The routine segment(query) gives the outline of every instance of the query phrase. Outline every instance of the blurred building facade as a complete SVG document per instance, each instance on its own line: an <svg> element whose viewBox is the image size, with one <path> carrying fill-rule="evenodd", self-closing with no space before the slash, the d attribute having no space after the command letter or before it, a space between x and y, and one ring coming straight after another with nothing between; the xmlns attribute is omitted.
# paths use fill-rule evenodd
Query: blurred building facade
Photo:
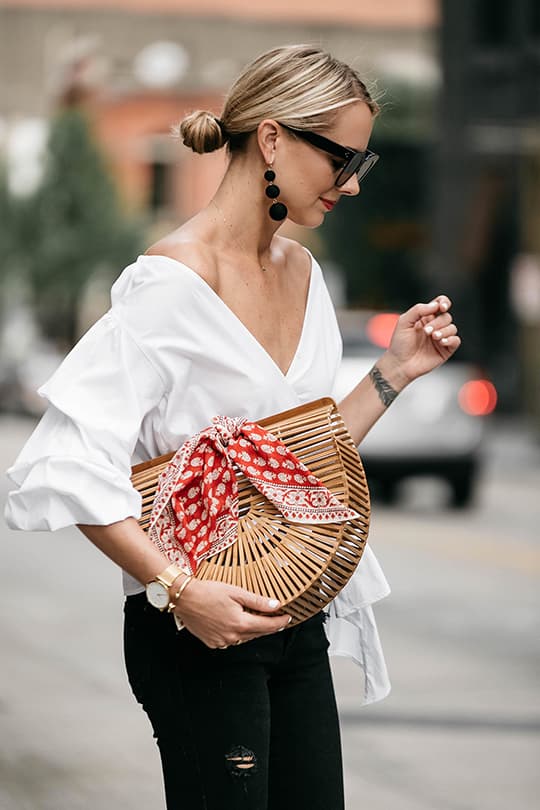
<svg viewBox="0 0 540 810"><path fill-rule="evenodd" d="M220 111L223 92L241 69L255 55L278 44L303 41L320 43L341 57L354 63L369 77L384 75L384 54L398 54L433 65L435 61L433 27L436 22L436 3L432 0L378 4L355 0L333 2L290 3L285 0L264 0L252 5L240 0L111 0L107 3L90 0L20 0L1 3L0 52L3 74L11 77L0 89L0 114L6 121L16 116L47 116L65 84L77 84L91 106L97 132L106 150L128 206L151 208L159 218L178 220L188 217L207 200L223 168L223 155L205 157L204 162L182 149L170 136L170 126L188 110L200 107Z"/></svg>
<svg viewBox="0 0 540 810"><path fill-rule="evenodd" d="M436 32L437 9L435 0L389 1L379 5L363 0L336 0L331 4L318 0L310 2L223 0L0 0L0 72L9 79L0 84L0 161L8 156L9 184L14 194L30 197L39 184L51 119L60 108L75 106L86 112L120 190L127 213L143 214L150 227L145 227L143 240L146 245L187 218L210 198L224 171L225 155L196 156L170 137L170 128L189 110L201 107L220 112L224 92L242 67L259 53L281 44L301 42L317 43L357 66L369 83L376 77L385 90L405 73L410 84L437 81ZM81 297L77 319L79 333L84 332L106 306L108 286L88 277L88 294ZM17 345L21 345L20 330L12 317L13 292L0 300L0 352L7 356L5 333L18 333ZM397 125L412 137L431 122L429 113L421 117L415 104L413 114L401 116ZM303 231L299 238L322 240L310 245L320 253L324 236ZM333 275L338 291L346 268L340 266ZM39 335L23 343L37 349ZM10 278L22 276L11 261ZM358 256L347 272L357 274ZM325 267L330 284L330 262Z"/></svg>
<svg viewBox="0 0 540 810"><path fill-rule="evenodd" d="M21 144L22 124L33 121L37 132L62 98L86 106L128 209L150 211L156 236L189 216L209 199L225 167L223 154L198 157L170 137L170 128L186 111L200 107L220 112L223 93L240 69L257 54L276 45L299 41L319 43L352 64L384 90L385 111L375 129L375 140L386 138L384 155L387 166L383 191L367 188L362 195L362 218L373 217L361 264L366 276L371 255L387 251L384 264L372 263L373 277L382 277L383 296L399 274L409 283L407 294L448 291L455 300L469 358L481 361L494 377L505 405L540 413L539 316L534 305L540 243L539 60L539 3L535 0L415 0L375 3L364 0L315 0L292 3L285 0L131 0L0 0L0 70L10 79L0 84L0 137ZM386 208L400 192L402 209L389 216ZM421 199L418 212L409 216L411 198ZM19 162L27 173L33 161L24 157ZM421 268L416 288L410 270ZM433 112L433 99L439 98L438 121ZM402 306L398 294L385 305ZM358 229L358 213L350 212L354 228ZM356 253L353 272L358 276Z"/></svg>

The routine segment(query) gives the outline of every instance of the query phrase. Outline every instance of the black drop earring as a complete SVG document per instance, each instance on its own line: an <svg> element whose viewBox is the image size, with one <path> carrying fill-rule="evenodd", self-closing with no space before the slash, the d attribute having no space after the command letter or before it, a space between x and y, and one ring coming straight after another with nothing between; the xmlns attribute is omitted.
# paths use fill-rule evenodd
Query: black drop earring
<svg viewBox="0 0 540 810"><path fill-rule="evenodd" d="M274 200L269 209L269 216L275 221L281 221L285 219L289 213L286 205L276 199L280 195L280 190L278 186L274 184L275 176L275 172L269 167L264 174L264 178L269 184L265 190L266 196Z"/></svg>

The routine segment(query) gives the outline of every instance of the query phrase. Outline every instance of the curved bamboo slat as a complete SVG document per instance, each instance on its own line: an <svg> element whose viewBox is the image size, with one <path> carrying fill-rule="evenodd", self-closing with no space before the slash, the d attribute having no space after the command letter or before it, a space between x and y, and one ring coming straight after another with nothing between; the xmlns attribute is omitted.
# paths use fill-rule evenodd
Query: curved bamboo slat
<svg viewBox="0 0 540 810"><path fill-rule="evenodd" d="M278 599L282 609L292 616L291 625L301 622L323 609L347 583L360 561L368 535L370 518L370 496L365 474L358 452L332 399L324 398L261 420L257 423L278 436L341 502L353 508L360 516L345 523L318 525L290 524L241 472L237 470L239 509L238 535L235 543L202 563L196 574L199 579L219 581L239 586L266 597ZM142 495L141 527L147 531L159 477L175 453L170 453L132 467L132 484Z"/></svg>

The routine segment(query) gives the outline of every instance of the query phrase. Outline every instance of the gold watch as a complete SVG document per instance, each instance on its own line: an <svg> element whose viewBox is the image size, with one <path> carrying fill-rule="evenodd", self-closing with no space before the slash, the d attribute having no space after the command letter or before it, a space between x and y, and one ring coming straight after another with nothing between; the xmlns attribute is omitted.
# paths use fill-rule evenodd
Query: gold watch
<svg viewBox="0 0 540 810"><path fill-rule="evenodd" d="M169 589L178 577L182 574L189 575L190 572L177 564L171 564L163 571L152 580L146 584L146 596L149 604L161 611L166 610L170 602L170 598Z"/></svg>

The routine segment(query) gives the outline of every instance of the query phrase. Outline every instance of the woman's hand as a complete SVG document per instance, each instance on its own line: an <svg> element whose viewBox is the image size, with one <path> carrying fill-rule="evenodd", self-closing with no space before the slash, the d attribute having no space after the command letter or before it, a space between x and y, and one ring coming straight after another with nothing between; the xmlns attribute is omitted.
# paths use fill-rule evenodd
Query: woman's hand
<svg viewBox="0 0 540 810"><path fill-rule="evenodd" d="M216 582L207 582L193 579L183 589L175 611L188 630L210 647L221 648L285 629L291 618L279 611L279 602L262 597L240 588ZM169 562L151 541L133 517L106 526L80 525L81 531L102 551L141 583L148 582L165 569ZM169 596L172 602L186 575L183 579L176 579L169 590Z"/></svg>
<svg viewBox="0 0 540 810"><path fill-rule="evenodd" d="M449 310L451 303L447 296L441 295L428 304L417 304L401 315L394 330L388 350L377 364L383 375L399 391L411 381L443 364L459 348L461 341Z"/></svg>
<svg viewBox="0 0 540 810"><path fill-rule="evenodd" d="M279 606L278 600L271 600L254 594L241 588L217 582L210 582L193 579L182 594L175 612L189 631L211 648L224 648L284 629L290 623L290 616L282 614L275 615Z"/></svg>
<svg viewBox="0 0 540 810"><path fill-rule="evenodd" d="M373 368L339 404L340 412L356 445L360 444L369 431L402 389L410 382L444 363L458 348L461 342L449 311L451 303L447 296L441 295L428 304L417 304L401 315L398 320L388 349L379 359Z"/></svg>

